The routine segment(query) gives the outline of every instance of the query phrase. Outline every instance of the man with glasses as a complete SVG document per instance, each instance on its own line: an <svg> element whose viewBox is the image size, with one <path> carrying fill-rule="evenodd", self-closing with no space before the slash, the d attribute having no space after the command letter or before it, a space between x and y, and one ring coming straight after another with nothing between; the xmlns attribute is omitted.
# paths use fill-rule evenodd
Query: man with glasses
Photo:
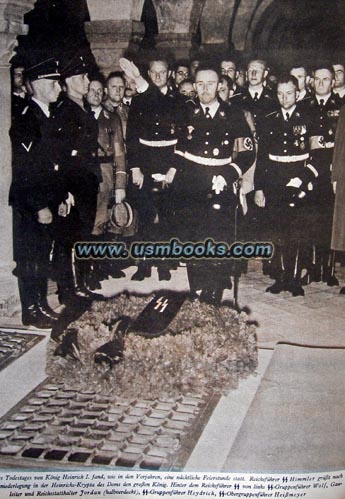
<svg viewBox="0 0 345 499"><path fill-rule="evenodd" d="M171 78L169 80L169 91L170 91L175 94L174 95L178 94L179 90L178 89L180 84L186 79L190 77L189 61L180 60L175 63L174 68L174 69L171 74Z"/></svg>

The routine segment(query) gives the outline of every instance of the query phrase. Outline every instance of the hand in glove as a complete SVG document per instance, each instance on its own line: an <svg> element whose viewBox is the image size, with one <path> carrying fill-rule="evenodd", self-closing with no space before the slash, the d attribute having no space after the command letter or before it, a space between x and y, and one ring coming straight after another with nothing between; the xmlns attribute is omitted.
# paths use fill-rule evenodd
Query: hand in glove
<svg viewBox="0 0 345 499"><path fill-rule="evenodd" d="M132 180L134 185L136 186L140 189L142 188L144 180L144 176L140 168L134 168L130 171L132 171Z"/></svg>

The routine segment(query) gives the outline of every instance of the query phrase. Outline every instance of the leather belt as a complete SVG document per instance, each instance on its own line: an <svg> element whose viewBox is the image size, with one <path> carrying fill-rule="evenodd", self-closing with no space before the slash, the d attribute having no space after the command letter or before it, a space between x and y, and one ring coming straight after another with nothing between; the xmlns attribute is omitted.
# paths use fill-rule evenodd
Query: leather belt
<svg viewBox="0 0 345 499"><path fill-rule="evenodd" d="M139 137L139 141L140 143L149 147L166 147L174 145L177 143L177 139L167 140L154 141L150 141L140 138Z"/></svg>
<svg viewBox="0 0 345 499"><path fill-rule="evenodd" d="M273 161L284 163L291 163L305 160L309 158L309 153L299 155L283 156L269 154L269 159Z"/></svg>
<svg viewBox="0 0 345 499"><path fill-rule="evenodd" d="M206 166L222 166L229 165L232 161L232 157L224 158L207 158L199 156L197 156L188 152L183 152L175 149L175 153L179 155L184 157L186 159L198 164Z"/></svg>

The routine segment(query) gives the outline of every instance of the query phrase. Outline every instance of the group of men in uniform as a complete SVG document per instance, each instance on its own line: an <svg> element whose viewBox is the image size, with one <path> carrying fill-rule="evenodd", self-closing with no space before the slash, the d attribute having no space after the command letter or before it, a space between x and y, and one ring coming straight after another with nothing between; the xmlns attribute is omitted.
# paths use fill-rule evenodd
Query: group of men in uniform
<svg viewBox="0 0 345 499"><path fill-rule="evenodd" d="M28 66L24 74L32 95L24 107L16 105L11 132L13 147L13 180L10 197L14 212L15 259L23 312L23 324L49 328L57 318L47 303L46 288L52 259L61 302L67 305L99 297L90 291L90 274L95 267L88 261L73 262L73 244L77 241L104 237L108 220L108 204L112 194L116 204L128 200L138 213L139 225L136 240L158 242L177 237L182 241L203 241L208 238L231 243L239 237L237 224L241 218L242 236L253 241L255 227L258 240L273 241L276 249L274 257L263 268L276 282L266 290L272 293L288 290L295 296L304 295L303 284L323 280L329 285L339 284L334 274L335 262L330 246L334 197L331 180L332 151L344 84L339 75L342 65L315 67L312 74L312 90L306 90L307 74L305 67L297 65L277 79L267 79L269 70L265 61L253 58L247 66L247 83L241 87L236 80L238 72L232 56L224 57L218 66L208 62L193 61L194 80L187 80L192 73L187 61L179 61L171 73L167 59L156 54L149 61L147 74L141 74L132 62L122 58L120 64L125 73L111 73L105 83L101 76L88 78L88 69L82 57L76 57L61 66L53 59ZM233 270L228 260L187 261L187 268L192 297L219 305L224 288L231 287L230 275ZM132 279L141 280L150 275L152 265L157 265L159 280L169 280L172 264L167 260L151 261L140 261ZM232 88L231 96L220 98L221 76ZM247 208L242 201L244 216L239 216L242 188L248 182ZM129 102L124 101L126 86L129 90ZM338 81L338 94L331 91ZM104 85L108 93L104 99Z"/></svg>

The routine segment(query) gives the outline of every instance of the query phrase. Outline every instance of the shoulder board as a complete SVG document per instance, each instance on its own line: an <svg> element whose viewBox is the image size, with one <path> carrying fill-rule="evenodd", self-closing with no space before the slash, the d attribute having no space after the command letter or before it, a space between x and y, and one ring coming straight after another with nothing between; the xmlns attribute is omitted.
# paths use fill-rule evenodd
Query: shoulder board
<svg viewBox="0 0 345 499"><path fill-rule="evenodd" d="M265 114L265 118L272 117L270 116L278 117L280 115L280 111L274 111L270 113L266 115Z"/></svg>

